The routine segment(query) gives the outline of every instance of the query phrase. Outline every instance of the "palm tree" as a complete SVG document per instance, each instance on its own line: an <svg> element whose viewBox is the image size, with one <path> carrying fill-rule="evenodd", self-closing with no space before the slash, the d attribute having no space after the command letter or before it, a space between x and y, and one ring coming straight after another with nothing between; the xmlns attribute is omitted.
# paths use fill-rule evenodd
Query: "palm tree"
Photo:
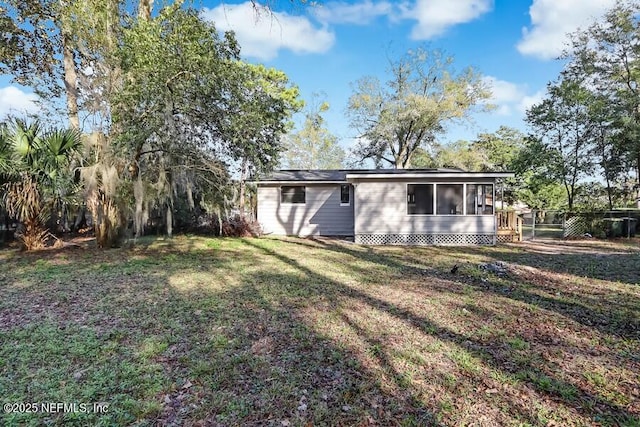
<svg viewBox="0 0 640 427"><path fill-rule="evenodd" d="M73 159L77 155L80 144L80 135L78 131L71 129L53 129L43 135L42 146L43 153L39 167L43 174L42 179L46 196L51 206L52 221L59 219L68 219L70 205L79 203L75 196L79 193L79 185L76 181L73 169Z"/></svg>
<svg viewBox="0 0 640 427"><path fill-rule="evenodd" d="M7 125L4 123L0 123L0 184L4 183L4 177L12 170L11 165L11 146L9 142L9 133Z"/></svg>
<svg viewBox="0 0 640 427"><path fill-rule="evenodd" d="M0 189L7 181L9 175L13 169L12 166L11 146L9 142L9 134L7 124L0 122ZM0 215L4 220L2 236L1 242L4 242L6 238L9 228L9 218L6 211L3 208L0 202ZM1 196L0 201L1 202Z"/></svg>
<svg viewBox="0 0 640 427"><path fill-rule="evenodd" d="M25 249L30 250L43 247L48 233L46 223L52 212L56 212L67 203L68 197L72 195L74 188L71 161L78 151L80 143L80 134L74 130L61 130L55 129L44 131L39 121L29 123L20 119L14 119L8 126L4 125L0 142L0 168L6 163L2 191L2 202L9 215L21 223L22 229L16 235Z"/></svg>

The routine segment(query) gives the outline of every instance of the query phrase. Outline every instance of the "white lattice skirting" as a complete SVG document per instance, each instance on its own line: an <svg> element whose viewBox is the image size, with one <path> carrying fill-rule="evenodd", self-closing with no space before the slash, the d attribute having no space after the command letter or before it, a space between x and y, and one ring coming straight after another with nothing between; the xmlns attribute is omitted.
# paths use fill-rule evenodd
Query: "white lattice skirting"
<svg viewBox="0 0 640 427"><path fill-rule="evenodd" d="M496 238L497 243L511 243L519 241L518 236L511 234L505 234L503 235L497 235L497 240Z"/></svg>
<svg viewBox="0 0 640 427"><path fill-rule="evenodd" d="M494 234L357 234L354 241L359 244L370 245L490 245L494 244Z"/></svg>

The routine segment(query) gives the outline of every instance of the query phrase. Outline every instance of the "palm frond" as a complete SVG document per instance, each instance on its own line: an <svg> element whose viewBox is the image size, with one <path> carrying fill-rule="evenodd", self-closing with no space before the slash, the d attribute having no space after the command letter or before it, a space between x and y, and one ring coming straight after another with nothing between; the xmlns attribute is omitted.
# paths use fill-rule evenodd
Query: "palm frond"
<svg viewBox="0 0 640 427"><path fill-rule="evenodd" d="M52 129L43 135L40 142L40 149L37 154L39 166L41 168L41 172L48 176L49 179L54 180L61 174L65 174L70 173L69 166L71 160L79 151L81 144L81 136L78 131L70 129Z"/></svg>
<svg viewBox="0 0 640 427"><path fill-rule="evenodd" d="M36 152L40 149L42 130L42 126L38 120L29 123L25 120L19 118L15 118L10 125L9 133L13 151L21 160L25 161L30 165L34 163Z"/></svg>
<svg viewBox="0 0 640 427"><path fill-rule="evenodd" d="M42 148L46 150L50 155L56 158L63 157L68 157L68 156L76 153L79 149L81 145L81 136L80 132L74 129L52 129L42 136Z"/></svg>
<svg viewBox="0 0 640 427"><path fill-rule="evenodd" d="M38 188L37 182L31 177L27 175L23 175L21 181L7 183L2 186L3 194L2 201L5 208L10 216L15 218L20 222L26 225L35 224L44 224L49 215L49 211Z"/></svg>
<svg viewBox="0 0 640 427"><path fill-rule="evenodd" d="M10 174L13 169L12 152L12 147L9 138L9 131L7 125L4 123L0 123L0 177L5 176ZM0 180L1 183L1 177Z"/></svg>

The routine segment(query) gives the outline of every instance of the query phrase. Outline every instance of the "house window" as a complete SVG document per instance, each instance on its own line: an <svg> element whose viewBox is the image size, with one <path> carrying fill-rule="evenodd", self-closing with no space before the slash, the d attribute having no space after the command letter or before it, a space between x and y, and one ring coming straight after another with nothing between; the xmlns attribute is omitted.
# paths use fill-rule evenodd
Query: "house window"
<svg viewBox="0 0 640 427"><path fill-rule="evenodd" d="M463 215L463 184L437 184L437 206L436 211L438 215Z"/></svg>
<svg viewBox="0 0 640 427"><path fill-rule="evenodd" d="M349 205L350 203L350 185L346 184L342 184L344 185L341 185L341 194L340 192L341 202L340 200L341 205Z"/></svg>
<svg viewBox="0 0 640 427"><path fill-rule="evenodd" d="M281 186L281 203L298 204L304 204L306 201L306 188L303 186Z"/></svg>
<svg viewBox="0 0 640 427"><path fill-rule="evenodd" d="M493 190L493 184L467 184L467 194L466 198L467 210L468 215L494 215Z"/></svg>
<svg viewBox="0 0 640 427"><path fill-rule="evenodd" d="M407 213L411 215L426 214L434 214L433 203L433 195L434 188L433 184L407 184Z"/></svg>

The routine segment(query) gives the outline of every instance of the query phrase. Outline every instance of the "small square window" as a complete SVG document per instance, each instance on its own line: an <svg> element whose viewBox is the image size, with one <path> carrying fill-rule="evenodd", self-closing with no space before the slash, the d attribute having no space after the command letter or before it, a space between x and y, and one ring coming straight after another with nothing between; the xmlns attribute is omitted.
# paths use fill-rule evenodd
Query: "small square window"
<svg viewBox="0 0 640 427"><path fill-rule="evenodd" d="M341 202L340 200L341 205L349 205L350 203L350 185L348 184L345 184L341 185L341 192L340 196L341 198Z"/></svg>
<svg viewBox="0 0 640 427"><path fill-rule="evenodd" d="M281 186L281 203L298 204L306 204L306 188L303 186Z"/></svg>

